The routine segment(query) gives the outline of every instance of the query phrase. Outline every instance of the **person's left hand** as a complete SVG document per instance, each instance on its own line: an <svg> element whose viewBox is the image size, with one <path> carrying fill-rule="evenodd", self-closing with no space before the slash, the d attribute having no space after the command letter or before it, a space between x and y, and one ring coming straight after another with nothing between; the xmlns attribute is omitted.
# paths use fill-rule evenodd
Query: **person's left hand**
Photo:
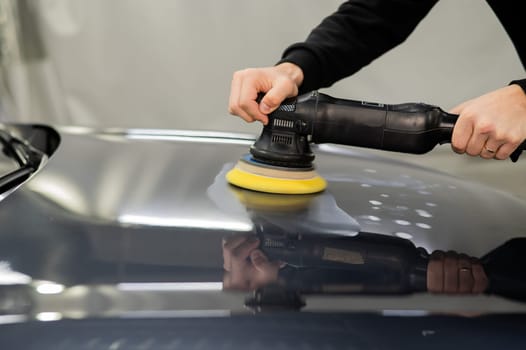
<svg viewBox="0 0 526 350"><path fill-rule="evenodd" d="M250 291L274 282L278 280L278 272L283 264L279 261L270 261L266 255L258 248L260 242L255 235L240 234L231 236L223 240L223 251L224 267L223 288Z"/></svg>
<svg viewBox="0 0 526 350"><path fill-rule="evenodd" d="M488 159L494 158L500 160L508 158L513 152L526 138L526 95L520 86L513 84L465 102L449 111L459 116L452 134L452 149L459 154L466 153L472 156L478 156Z"/></svg>

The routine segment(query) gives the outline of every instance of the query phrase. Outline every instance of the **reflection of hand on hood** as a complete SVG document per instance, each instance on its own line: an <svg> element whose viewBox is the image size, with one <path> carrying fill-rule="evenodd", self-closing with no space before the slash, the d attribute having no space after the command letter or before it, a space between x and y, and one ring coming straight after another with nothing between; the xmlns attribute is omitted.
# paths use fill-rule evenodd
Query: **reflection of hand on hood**
<svg viewBox="0 0 526 350"><path fill-rule="evenodd" d="M488 286L488 278L481 263L478 259L451 251L446 252L440 251L435 251L430 255L427 271L427 287L429 292L434 293L459 294L479 294L484 292Z"/></svg>
<svg viewBox="0 0 526 350"><path fill-rule="evenodd" d="M278 261L270 261L266 255L258 248L260 241L256 236L248 234L239 234L228 237L223 240L223 253L224 267L223 288L229 290L233 289L238 290L254 290L272 283L276 282L278 278L278 270L282 267L282 263Z"/></svg>

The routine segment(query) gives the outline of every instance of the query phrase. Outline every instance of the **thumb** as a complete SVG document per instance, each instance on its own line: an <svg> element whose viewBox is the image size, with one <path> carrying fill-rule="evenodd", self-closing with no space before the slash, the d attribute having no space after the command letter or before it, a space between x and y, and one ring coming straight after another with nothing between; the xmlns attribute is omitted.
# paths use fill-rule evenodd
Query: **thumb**
<svg viewBox="0 0 526 350"><path fill-rule="evenodd" d="M259 107L260 111L265 114L268 114L275 110L285 99L289 97L296 96L298 92L298 88L295 83L289 80L284 80L271 88L265 95L261 101Z"/></svg>
<svg viewBox="0 0 526 350"><path fill-rule="evenodd" d="M267 256L259 249L254 249L250 254L250 259L256 269L260 270L264 270L267 265L268 265L269 261Z"/></svg>
<svg viewBox="0 0 526 350"><path fill-rule="evenodd" d="M276 278L278 272L280 268L284 266L284 263L280 261L270 261L266 255L261 251L261 250L257 249L252 251L250 257L252 262L254 266L265 278L269 278L271 279Z"/></svg>

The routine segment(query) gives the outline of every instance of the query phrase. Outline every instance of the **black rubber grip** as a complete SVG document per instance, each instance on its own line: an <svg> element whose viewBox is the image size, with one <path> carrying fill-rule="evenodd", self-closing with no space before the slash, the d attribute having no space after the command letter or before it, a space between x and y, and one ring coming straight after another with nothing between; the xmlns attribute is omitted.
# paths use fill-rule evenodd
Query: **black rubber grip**
<svg viewBox="0 0 526 350"><path fill-rule="evenodd" d="M436 106L420 103L411 103L391 105L339 99L322 94L316 94L315 106L298 103L296 107L296 113L302 114L308 112L301 109L305 108L309 109L316 108L315 117L312 121L312 142L317 143L331 143L407 153L422 154L431 151L436 145L451 142L452 132L458 116L444 111ZM526 140L513 153L510 158L515 162L526 147Z"/></svg>

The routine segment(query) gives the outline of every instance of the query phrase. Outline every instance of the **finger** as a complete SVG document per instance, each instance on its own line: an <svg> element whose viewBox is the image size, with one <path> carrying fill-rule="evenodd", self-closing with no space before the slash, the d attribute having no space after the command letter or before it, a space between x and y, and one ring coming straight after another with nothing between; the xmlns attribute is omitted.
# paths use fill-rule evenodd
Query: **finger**
<svg viewBox="0 0 526 350"><path fill-rule="evenodd" d="M224 261L223 267L226 271L230 271L232 264L232 253L235 248L248 239L249 236L246 234L238 234L223 238L222 244L223 242L223 263Z"/></svg>
<svg viewBox="0 0 526 350"><path fill-rule="evenodd" d="M482 151L480 155L483 158L487 159L491 159L495 158L500 149L503 144L504 143L499 143L490 139L489 138L484 146Z"/></svg>
<svg viewBox="0 0 526 350"><path fill-rule="evenodd" d="M257 272L258 270L257 278L253 280L259 286L268 284L270 282L276 281L278 277L278 272L280 268L281 262L279 261L270 261L266 255L259 249L256 249L251 252L250 258Z"/></svg>
<svg viewBox="0 0 526 350"><path fill-rule="evenodd" d="M450 251L445 254L444 263L444 293L456 293L458 290L458 263L457 254L454 252Z"/></svg>
<svg viewBox="0 0 526 350"><path fill-rule="evenodd" d="M232 260L240 261L246 259L250 256L250 252L258 247L259 243L259 239L255 236L252 236L245 241L232 250Z"/></svg>
<svg viewBox="0 0 526 350"><path fill-rule="evenodd" d="M477 156L482 154L484 149L483 149L488 139L488 135L486 134L481 134L477 132L473 132L468 142L466 149L466 153L471 156Z"/></svg>
<svg viewBox="0 0 526 350"><path fill-rule="evenodd" d="M465 117L467 116L460 115L453 129L452 137L451 141L452 149L457 153L461 154L465 153L469 141L473 132L473 124L471 118Z"/></svg>
<svg viewBox="0 0 526 350"><path fill-rule="evenodd" d="M223 289L228 290L229 288L230 290L232 285L231 280L231 273L229 272L225 272L223 275Z"/></svg>
<svg viewBox="0 0 526 350"><path fill-rule="evenodd" d="M272 88L267 92L261 101L259 107L260 111L265 114L268 114L275 110L286 98L296 96L298 91L296 84L289 79L277 79Z"/></svg>
<svg viewBox="0 0 526 350"><path fill-rule="evenodd" d="M459 286L458 291L463 294L471 293L473 288L474 280L472 273L472 265L470 260L468 256L464 254L460 254L458 260L458 264L459 274L458 272L459 280Z"/></svg>
<svg viewBox="0 0 526 350"><path fill-rule="evenodd" d="M239 76L240 72L235 72L232 79L231 83L229 101L229 113L236 115L237 115L238 107L239 95L241 83L241 80Z"/></svg>
<svg viewBox="0 0 526 350"><path fill-rule="evenodd" d="M499 160L503 160L509 158L511 154L515 151L519 145L518 143L505 143L497 149L494 155L494 158Z"/></svg>
<svg viewBox="0 0 526 350"><path fill-rule="evenodd" d="M229 100L229 112L234 115L236 115L248 122L253 122L257 120L267 121L267 117L259 112L256 100L258 95L260 84L258 84L259 75L257 74L257 70L251 69L247 69L235 72L231 84L231 92Z"/></svg>
<svg viewBox="0 0 526 350"><path fill-rule="evenodd" d="M256 120L246 112L242 107L240 103L240 95L242 87L242 82L244 78L245 72L243 71L239 71L234 74L231 84L231 93L229 99L229 113L240 117L247 122L253 122Z"/></svg>
<svg viewBox="0 0 526 350"><path fill-rule="evenodd" d="M259 249L256 249L250 252L250 258L252 262L256 269L263 271L268 263L269 261L267 256Z"/></svg>
<svg viewBox="0 0 526 350"><path fill-rule="evenodd" d="M479 294L479 293L483 293L487 288L489 283L488 278L480 262L476 259L472 259L472 272L474 280L474 284L473 286L472 293Z"/></svg>
<svg viewBox="0 0 526 350"><path fill-rule="evenodd" d="M252 236L245 233L239 233L241 234L236 234L228 236L223 238L223 248L230 251L236 247L244 241L248 239L248 238Z"/></svg>
<svg viewBox="0 0 526 350"><path fill-rule="evenodd" d="M436 251L431 254L428 264L427 273L427 288L429 292L434 293L439 293L443 292L443 287L444 271L443 264L444 252L440 251Z"/></svg>
<svg viewBox="0 0 526 350"><path fill-rule="evenodd" d="M267 93L267 89L260 89L256 88L257 84L258 83L251 78L248 78L243 81L241 86L239 100L239 104L242 110L253 120L257 120L261 122L265 125L268 123L268 117L259 110L259 106L257 101L259 92Z"/></svg>

